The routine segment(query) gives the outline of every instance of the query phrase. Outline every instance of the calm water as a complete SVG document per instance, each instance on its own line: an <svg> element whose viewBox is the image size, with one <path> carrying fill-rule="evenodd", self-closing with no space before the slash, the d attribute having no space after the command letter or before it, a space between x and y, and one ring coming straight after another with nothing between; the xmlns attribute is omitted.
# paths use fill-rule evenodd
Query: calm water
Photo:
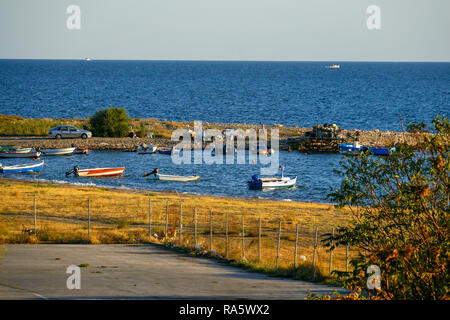
<svg viewBox="0 0 450 320"><path fill-rule="evenodd" d="M406 121L428 121L438 114L450 115L450 63L358 63L342 62L340 69L324 68L332 62L238 62L108 61L0 60L0 113L34 117L85 117L94 113L97 109L113 105L126 108L131 117L157 118L182 121L199 120L213 122L259 123L291 125L310 127L315 124L335 123L346 129L364 129L401 130L400 118Z"/></svg>
<svg viewBox="0 0 450 320"><path fill-rule="evenodd" d="M341 69L330 69L325 67L333 62L236 62L104 61L0 60L0 113L30 117L69 118L90 116L98 109L110 106L125 107L131 117L154 118L184 121L197 120L217 122L281 124L309 127L315 124L334 123L346 129L360 129L401 130L401 118L406 122L429 121L438 113L450 117L450 63L357 63L341 62ZM286 168L286 175L298 175L297 187L291 190L249 191L245 182L260 169L255 165L203 165L175 166L167 155L142 155L120 152L93 152L88 156L80 156L46 158L46 167L40 175L42 179L75 183L94 183L98 185L223 195L318 201L324 201L330 187L339 185L339 179L331 171L339 166L340 155L305 155L298 153L280 152L280 161ZM81 168L127 166L123 177L111 179L66 178L64 173L77 163ZM161 173L188 175L196 174L202 177L201 181L193 183L157 182L142 177L142 173L150 171L156 167L160 168ZM23 159L1 159L3 165L25 163ZM30 175L22 175L17 178L30 178Z"/></svg>
<svg viewBox="0 0 450 320"><path fill-rule="evenodd" d="M158 190L175 190L179 192L245 197L255 197L328 202L324 197L330 190L330 186L339 184L340 179L332 173L333 168L338 168L342 156L337 154L319 154L307 155L297 152L280 152L280 162L286 167L285 176L298 176L296 188L264 191L249 190L246 184L253 174L259 174L259 165L248 164L244 165L205 165L176 165L172 163L169 155L156 154L150 155L140 155L136 153L108 151L92 151L89 155L77 155L60 157L42 157L45 161L44 170L38 175L39 179L44 179L48 181L89 184L104 186ZM79 165L80 169L100 167L114 167L125 166L126 168L122 177L100 178L75 177L71 175L67 178L64 173L72 169L74 165ZM160 169L160 173L182 175L200 175L201 181L187 183L153 180L149 177L143 177L143 173L152 171L156 167ZM4 165L32 162L32 160L20 159L0 159L0 162ZM33 174L9 174L1 176L12 178L27 179L33 179Z"/></svg>

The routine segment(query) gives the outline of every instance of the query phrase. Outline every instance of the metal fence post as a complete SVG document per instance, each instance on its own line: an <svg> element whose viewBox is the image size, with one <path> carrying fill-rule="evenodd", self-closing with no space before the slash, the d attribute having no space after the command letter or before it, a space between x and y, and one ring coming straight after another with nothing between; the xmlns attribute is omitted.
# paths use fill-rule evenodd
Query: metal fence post
<svg viewBox="0 0 450 320"><path fill-rule="evenodd" d="M242 214L242 260L246 259L245 258L245 243L244 226L244 217Z"/></svg>
<svg viewBox="0 0 450 320"><path fill-rule="evenodd" d="M348 272L348 245L346 245L346 270L344 271Z"/></svg>
<svg viewBox="0 0 450 320"><path fill-rule="evenodd" d="M168 201L166 201L166 210L165 225L165 231L164 240L167 240L168 223Z"/></svg>
<svg viewBox="0 0 450 320"><path fill-rule="evenodd" d="M182 220L182 204L180 204L180 210L179 227L179 243L181 246L182 242L182 227L183 229Z"/></svg>
<svg viewBox="0 0 450 320"><path fill-rule="evenodd" d="M228 233L228 213L226 213L225 224L225 234L226 240L225 257L228 258L228 248L229 244Z"/></svg>
<svg viewBox="0 0 450 320"><path fill-rule="evenodd" d="M258 229L258 263L261 263L261 218L259 218Z"/></svg>
<svg viewBox="0 0 450 320"><path fill-rule="evenodd" d="M90 199L88 199L88 240L90 240L90 211L91 211L90 209L91 207L90 202L91 204Z"/></svg>
<svg viewBox="0 0 450 320"><path fill-rule="evenodd" d="M37 235L37 207L36 198L36 194L34 194L34 233L36 237Z"/></svg>
<svg viewBox="0 0 450 320"><path fill-rule="evenodd" d="M196 248L197 244L197 211L195 207L194 209L194 245Z"/></svg>
<svg viewBox="0 0 450 320"><path fill-rule="evenodd" d="M332 249L333 244L333 240L331 240L330 244L331 244L330 248L329 265L329 275L331 275L332 269L332 263L333 247ZM333 226L332 233L332 238L334 235L334 230L335 230Z"/></svg>
<svg viewBox="0 0 450 320"><path fill-rule="evenodd" d="M314 243L313 252L312 269L313 277L315 280L315 265L316 251L317 245L318 233L318 229L316 226L315 230L315 234Z"/></svg>
<svg viewBox="0 0 450 320"><path fill-rule="evenodd" d="M276 268L278 271L279 263L279 253L281 237L281 218L279 221L278 239L277 243L277 247L276 264Z"/></svg>
<svg viewBox="0 0 450 320"><path fill-rule="evenodd" d="M294 254L294 258L293 273L294 278L296 273L297 256L298 239L298 224L296 224L296 235L295 239Z"/></svg>
<svg viewBox="0 0 450 320"><path fill-rule="evenodd" d="M152 234L152 230L151 217L151 199L149 199L149 235L151 238Z"/></svg>
<svg viewBox="0 0 450 320"><path fill-rule="evenodd" d="M210 251L214 250L213 249L213 232L212 215L212 210L210 210Z"/></svg>

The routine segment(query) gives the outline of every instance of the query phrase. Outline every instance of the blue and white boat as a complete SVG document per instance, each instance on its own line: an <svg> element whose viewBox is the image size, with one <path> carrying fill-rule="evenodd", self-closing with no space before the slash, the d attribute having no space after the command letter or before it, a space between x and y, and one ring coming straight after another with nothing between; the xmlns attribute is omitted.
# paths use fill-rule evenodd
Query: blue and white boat
<svg viewBox="0 0 450 320"><path fill-rule="evenodd" d="M292 178L288 177L284 177L284 167L280 166L281 173L281 177L261 177L261 178L256 175L252 175L252 180L247 183L250 189L262 189L264 188L269 189L288 188L292 187L296 184L297 176Z"/></svg>
<svg viewBox="0 0 450 320"><path fill-rule="evenodd" d="M0 173L8 174L9 173L21 173L34 172L38 172L42 170L44 166L44 161L41 161L41 162L33 164L27 164L8 166L2 166L0 163Z"/></svg>
<svg viewBox="0 0 450 320"><path fill-rule="evenodd" d="M379 147L374 147L361 145L356 141L352 144L344 144L346 143L339 144L340 151L339 152L343 154L357 154L362 152L366 152L374 155L383 156L387 156L391 155L394 150L395 152L395 148Z"/></svg>

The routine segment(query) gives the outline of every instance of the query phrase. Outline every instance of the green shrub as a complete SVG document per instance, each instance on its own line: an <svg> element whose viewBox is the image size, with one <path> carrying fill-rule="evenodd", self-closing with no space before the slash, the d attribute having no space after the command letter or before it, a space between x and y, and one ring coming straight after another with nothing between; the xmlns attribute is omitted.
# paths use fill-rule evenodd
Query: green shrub
<svg viewBox="0 0 450 320"><path fill-rule="evenodd" d="M144 122L140 122L140 124L138 130L136 130L136 135L141 138L145 138L149 132L149 130L146 126Z"/></svg>
<svg viewBox="0 0 450 320"><path fill-rule="evenodd" d="M92 132L94 136L103 137L125 137L129 134L129 129L130 119L126 113L126 109L122 108L115 107L111 107L107 109L102 109L96 112L90 119L90 125Z"/></svg>
<svg viewBox="0 0 450 320"><path fill-rule="evenodd" d="M449 181L450 161L450 124L447 118L439 116L433 122L435 135L424 135L417 132L417 128L424 130L423 126L410 126L416 137L417 145L414 149L406 144L399 144L391 157L374 157L363 153L359 155L347 157L343 164L343 169L336 172L344 177L340 188L329 195L330 199L338 203L338 207L349 206L352 211L352 222L347 226L339 227L335 235L329 235L324 240L329 246L348 245L362 252L367 251L367 260L364 254L351 261L353 272L340 275L346 278L349 287L362 289L388 299L448 299L450 290L450 274L449 265L450 233ZM368 265L377 265L381 272L381 291L366 290L367 272Z"/></svg>

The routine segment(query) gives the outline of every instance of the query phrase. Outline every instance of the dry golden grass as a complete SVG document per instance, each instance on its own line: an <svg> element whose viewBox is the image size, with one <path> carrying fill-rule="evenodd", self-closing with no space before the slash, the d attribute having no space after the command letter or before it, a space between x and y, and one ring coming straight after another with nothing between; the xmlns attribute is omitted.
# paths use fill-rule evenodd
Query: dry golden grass
<svg viewBox="0 0 450 320"><path fill-rule="evenodd" d="M0 243L36 243L40 242L63 243L147 243L155 241L163 241L166 222L166 204L167 206L167 228L175 234L166 241L176 243L179 247L194 248L194 207L196 211L197 229L197 243L202 245L202 250L210 252L210 210L212 211L213 251L230 260L242 261L242 215L244 219L244 251L247 262L246 266L256 270L269 271L276 269L276 261L279 221L281 221L281 231L278 273L289 273L293 266L296 223L299 228L299 237L297 255L297 265L310 269L312 260L315 228L317 227L320 235L330 232L333 227L347 223L349 216L345 210L338 210L329 204L280 201L154 192L139 190L124 190L26 182L0 179ZM316 265L319 274L328 274L329 253L319 242L316 253ZM333 269L345 270L345 248L338 248L333 253ZM34 231L34 200L36 194L36 207L38 236L23 232L23 228ZM261 218L261 262L258 262L258 218ZM152 233L159 235L158 240L149 234L149 199L151 203ZM227 255L225 233L226 217L228 217L228 253ZM90 238L88 238L88 201L90 201ZM179 243L180 208L182 216L182 237ZM306 263L301 260L301 256L306 257Z"/></svg>

